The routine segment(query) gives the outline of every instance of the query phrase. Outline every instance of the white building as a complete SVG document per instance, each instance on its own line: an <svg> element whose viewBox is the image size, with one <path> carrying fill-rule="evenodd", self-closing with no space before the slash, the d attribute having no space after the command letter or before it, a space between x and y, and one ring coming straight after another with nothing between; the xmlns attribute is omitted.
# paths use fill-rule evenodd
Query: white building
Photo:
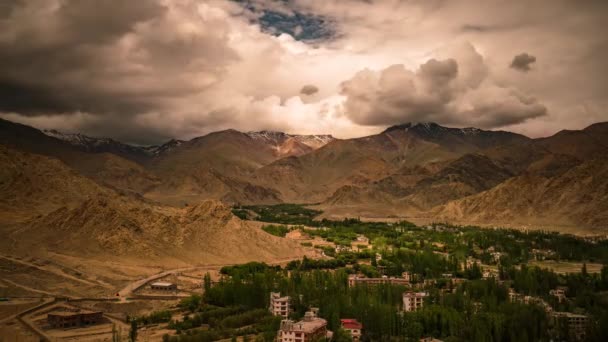
<svg viewBox="0 0 608 342"><path fill-rule="evenodd" d="M290 303L290 296L284 296L282 298L280 292L270 292L270 297L269 310L273 316L280 316L284 318L288 318L290 309L289 301Z"/></svg>
<svg viewBox="0 0 608 342"><path fill-rule="evenodd" d="M326 338L331 333L327 331L327 320L317 317L315 313L311 311L305 313L304 320L297 322L290 320L285 320L281 321L281 325L277 335L277 342L300 342L317 341L323 338Z"/></svg>
<svg viewBox="0 0 608 342"><path fill-rule="evenodd" d="M403 310L406 312L411 312L420 309L424 306L424 298L428 296L428 293L424 292L404 292L403 295Z"/></svg>

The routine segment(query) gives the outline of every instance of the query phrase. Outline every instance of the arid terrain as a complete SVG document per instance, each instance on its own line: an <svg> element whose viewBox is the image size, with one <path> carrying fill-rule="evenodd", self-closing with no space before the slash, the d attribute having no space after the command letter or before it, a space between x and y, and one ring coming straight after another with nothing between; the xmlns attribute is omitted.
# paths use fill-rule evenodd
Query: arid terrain
<svg viewBox="0 0 608 342"><path fill-rule="evenodd" d="M47 305L63 305L60 298L87 302L90 309L106 303L107 322L85 336L111 336L113 316L149 311L149 297L158 295L145 289L151 281L166 280L179 284L181 290L166 299L175 301L199 290L203 273L216 273L221 266L257 260L273 264L320 255L301 243L324 244L323 240L308 240L304 237L279 238L261 230L262 223L237 218L231 211L232 205L251 204L303 203L323 212L319 218L357 217L366 220L394 221L403 219L418 223L442 222L550 230L581 234L605 234L608 222L608 125L599 123L580 131L565 131L544 139L531 139L514 133L448 128L434 124L400 125L369 137L341 140L326 136L287 135L283 133L223 131L187 141L173 140L162 146L133 146L110 140L36 129L6 121L0 121L0 228L4 237L0 242L0 297L23 298L17 302L2 305L3 333L28 339L44 311L31 315L19 314L47 299L54 302ZM78 339L60 332L45 331L51 338Z"/></svg>

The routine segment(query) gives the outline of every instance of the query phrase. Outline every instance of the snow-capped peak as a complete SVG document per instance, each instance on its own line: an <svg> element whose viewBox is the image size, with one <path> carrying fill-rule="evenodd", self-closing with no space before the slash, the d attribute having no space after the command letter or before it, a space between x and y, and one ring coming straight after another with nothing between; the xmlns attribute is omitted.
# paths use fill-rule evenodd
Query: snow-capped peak
<svg viewBox="0 0 608 342"><path fill-rule="evenodd" d="M286 141L289 139L293 139L300 143L308 146L314 149L321 147L335 139L330 135L306 135L290 134L282 132L272 131L262 130L264 131L252 131L245 133L253 139L261 140L265 140L271 143L276 146L282 145Z"/></svg>
<svg viewBox="0 0 608 342"><path fill-rule="evenodd" d="M49 136L68 142L73 145L82 146L99 146L115 142L111 139L107 138L99 138L91 137L78 133L63 133L53 129L51 130L43 130L42 132L48 136Z"/></svg>

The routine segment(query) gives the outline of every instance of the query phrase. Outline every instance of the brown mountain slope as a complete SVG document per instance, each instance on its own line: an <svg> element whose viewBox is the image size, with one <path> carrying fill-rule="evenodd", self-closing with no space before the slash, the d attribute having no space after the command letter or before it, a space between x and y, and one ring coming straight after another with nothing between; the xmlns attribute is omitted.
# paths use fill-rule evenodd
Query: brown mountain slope
<svg viewBox="0 0 608 342"><path fill-rule="evenodd" d="M256 181L267 186L274 186L283 196L286 201L299 202L315 202L322 201L344 186L363 186L391 175L404 167L411 167L455 159L466 153L476 152L484 148L528 139L520 135L504 132L495 132L472 129L452 129L433 124L406 124L392 127L379 134L355 139L334 141L315 151L297 158L281 159L256 171Z"/></svg>
<svg viewBox="0 0 608 342"><path fill-rule="evenodd" d="M229 263L256 260L268 261L281 258L293 258L303 255L303 250L295 242L275 237L266 233L254 225L240 220L232 215L230 209L217 201L209 200L194 206L179 209L154 206L118 198L94 197L71 209L61 208L43 217L37 218L27 223L25 227L12 234L12 238L19 242L20 248L31 245L39 245L50 251L94 258L106 257L111 258L128 258L132 260L164 262L168 260L178 260L188 263Z"/></svg>
<svg viewBox="0 0 608 342"><path fill-rule="evenodd" d="M587 159L599 157L608 154L608 123L597 123L579 131L567 130L561 131L551 137L535 140L535 144L541 146L554 153L569 155L579 159Z"/></svg>
<svg viewBox="0 0 608 342"><path fill-rule="evenodd" d="M0 216L3 223L23 220L33 216L45 214L62 206L73 206L92 195L106 195L110 192L89 179L80 175L62 162L56 159L43 156L20 152L0 145L0 206Z"/></svg>
<svg viewBox="0 0 608 342"><path fill-rule="evenodd" d="M500 167L489 158L480 154L467 154L441 166L439 170L431 170L423 167L405 168L390 176L361 187L346 186L339 189L330 197L322 203L322 207L362 205L377 206L391 206L403 213L415 213L427 210L451 200L465 197L491 188L512 176L510 172Z"/></svg>
<svg viewBox="0 0 608 342"><path fill-rule="evenodd" d="M553 175L541 172L528 172L522 175L512 178L491 189L481 193L448 203L437 211L436 217L441 219L483 223L542 224L574 225L579 224L598 230L608 228L608 159L604 157L586 161L558 175Z"/></svg>
<svg viewBox="0 0 608 342"><path fill-rule="evenodd" d="M34 128L0 119L0 144L16 150L57 158L75 170L101 184L108 185L115 188L140 193L158 184L160 180L136 163L113 153L98 153L86 152L68 142L49 136Z"/></svg>
<svg viewBox="0 0 608 342"><path fill-rule="evenodd" d="M161 178L163 183L146 193L147 197L169 204L183 204L184 202L206 198L220 199L230 203L277 203L281 201L280 194L270 185L256 183L250 179L256 170L284 156L296 156L311 152L318 146L334 138L327 136L298 136L294 136L279 132L256 132L244 133L233 130L228 130L214 133L182 143L178 148L157 158L153 158L147 165L148 169Z"/></svg>
<svg viewBox="0 0 608 342"><path fill-rule="evenodd" d="M206 201L183 208L164 207L143 201L135 197L121 195L80 175L58 160L44 156L20 152L0 146L0 189L2 193L0 200L0 229L6 238L0 242L0 248L3 252L19 255L27 251L45 254L49 252L88 258L124 258L141 261L195 263L226 263L255 260L273 260L301 256L304 252L297 243L278 238L266 233L254 224L242 221L232 215L230 209L216 201Z"/></svg>

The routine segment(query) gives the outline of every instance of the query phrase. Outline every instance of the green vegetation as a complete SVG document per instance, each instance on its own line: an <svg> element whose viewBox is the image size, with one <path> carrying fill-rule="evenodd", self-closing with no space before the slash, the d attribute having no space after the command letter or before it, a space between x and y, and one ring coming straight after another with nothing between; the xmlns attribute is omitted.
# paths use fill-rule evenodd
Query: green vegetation
<svg viewBox="0 0 608 342"><path fill-rule="evenodd" d="M244 206L233 208L233 213L240 218L247 218L247 214L248 210L255 212L259 216L255 219L263 222L267 222L284 224L316 226L316 222L312 220L322 212L315 210L309 209L297 204L279 204L277 205L266 205Z"/></svg>
<svg viewBox="0 0 608 342"><path fill-rule="evenodd" d="M150 324L165 323L170 321L172 316L171 312L166 310L156 311L146 315L135 317L130 318L130 322L139 326L146 325ZM197 295L192 297L198 297ZM191 298L187 300L192 300Z"/></svg>
<svg viewBox="0 0 608 342"><path fill-rule="evenodd" d="M256 341L273 341L281 320L267 313L269 293L275 290L291 297L292 319L300 319L309 307L318 307L320 316L328 321L328 328L335 332L334 341L347 341L349 336L340 328L339 318L355 318L364 324L364 341L417 341L422 337L432 336L447 341L572 341L568 326L552 318L551 311L578 313L588 316L585 341L605 341L608 334L608 267L604 265L599 273L589 273L585 262L608 265L608 242L604 239L594 239L540 231L525 232L509 229L483 229L440 224L418 227L406 221L394 223L368 222L352 219L337 221L313 221L318 212L295 205L251 206L238 209L259 215L258 219L277 224L301 224L305 233L333 242L338 246L314 246L331 258L317 260L306 258L288 263L284 268L256 262L221 268L222 278L214 287L206 275L204 295L183 300L178 307L190 313L184 319L170 322L169 327L179 333L177 337L166 337L165 341L209 341L254 335ZM408 286L382 284L374 286L348 286L348 275L358 274L370 277L399 277L407 271L413 278ZM402 313L402 293L408 290L428 292L424 306L420 311ZM579 272L559 274L529 263L557 261L583 264ZM561 301L549 292L559 287L565 288L566 299ZM267 226L270 233L281 236L284 231L278 226ZM367 240L372 244L366 248L350 248ZM514 291L514 299L510 299L510 291Z"/></svg>
<svg viewBox="0 0 608 342"><path fill-rule="evenodd" d="M452 288L448 282L438 283L426 288L429 293L426 307L419 311L400 314L401 294L407 289L401 286L379 285L374 287L360 286L349 288L346 282L350 270L340 268L335 271L309 271L293 270L289 273L285 270L268 268L263 271L251 273L244 269L234 272L232 277L224 280L204 295L204 302L212 308L171 327L178 329L196 327L198 323L213 322L214 327L204 333L214 332L220 336L230 336L226 331L252 323L255 328L247 329L247 333L259 333L270 338L277 328L265 320L269 291L278 291L292 297L293 317L298 320L310 306L319 307L320 316L328 320L328 327L335 331L339 330L339 318L344 317L356 318L364 324L367 341L386 340L393 338L415 341L424 336L433 336L454 341L546 341L555 336L553 327L542 306L508 301L508 285L511 281L520 293L538 293L550 301L550 296L544 290L559 284L578 284L575 288L585 294L574 298L572 310L579 309L605 318L601 305L603 298L599 293L608 289L608 269L604 276L587 274L585 281L580 274L563 277L539 268L518 270L512 267L504 272L503 284L493 280L472 280ZM600 341L605 328L601 320L591 320L588 335L590 341ZM559 310L571 308L558 306ZM586 299L592 292L597 294Z"/></svg>
<svg viewBox="0 0 608 342"><path fill-rule="evenodd" d="M279 237L285 237L286 235L290 230L288 227L281 225L267 225L262 227L263 230L268 233Z"/></svg>

